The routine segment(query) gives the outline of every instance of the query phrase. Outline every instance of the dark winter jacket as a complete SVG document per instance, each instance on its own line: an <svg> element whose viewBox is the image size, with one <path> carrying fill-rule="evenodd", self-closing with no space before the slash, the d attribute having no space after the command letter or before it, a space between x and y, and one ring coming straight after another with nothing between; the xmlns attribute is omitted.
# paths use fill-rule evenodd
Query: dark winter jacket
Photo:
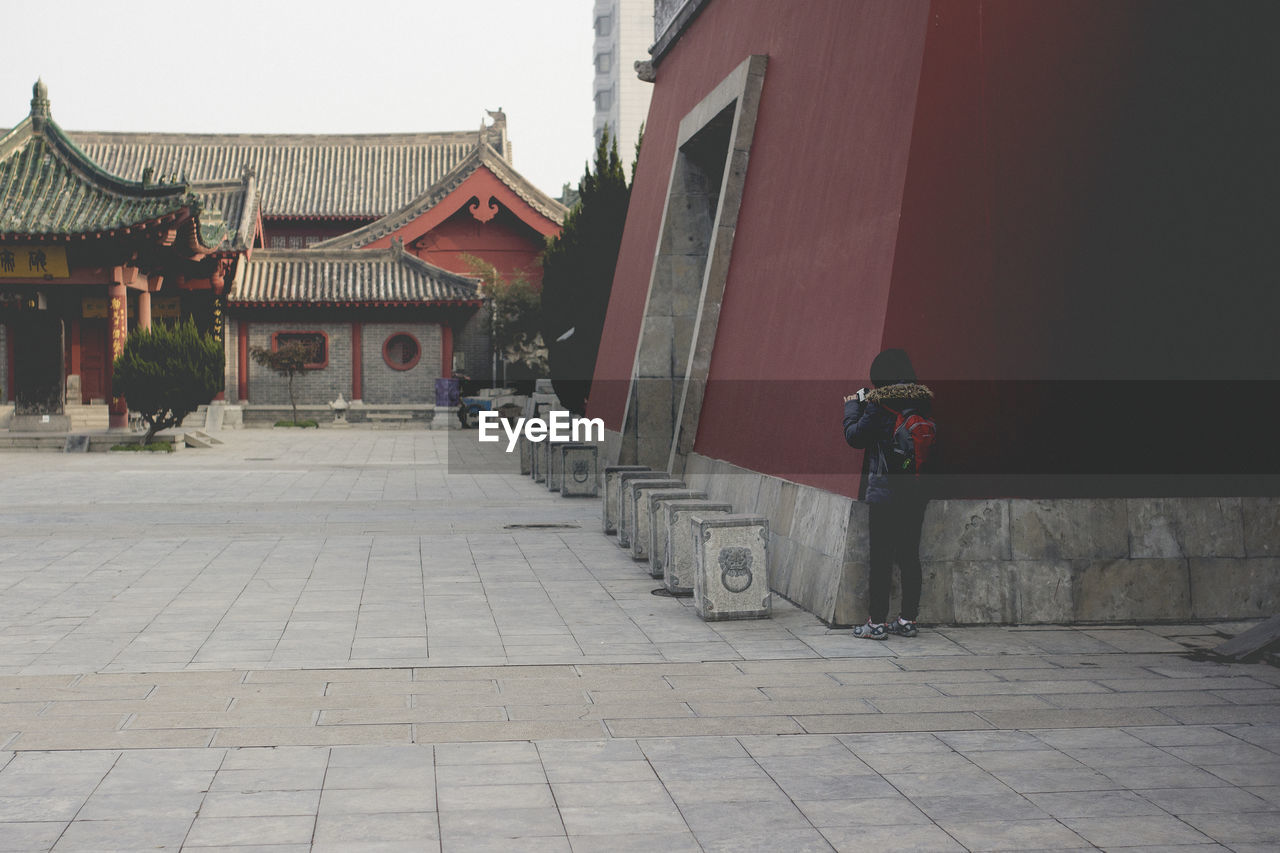
<svg viewBox="0 0 1280 853"><path fill-rule="evenodd" d="M898 414L904 411L913 411L925 416L930 415L933 395L928 387L913 382L881 386L867 393L865 402L854 399L845 403L843 424L846 441L852 447L866 450L864 469L867 473L864 499L871 503L881 503L896 498L921 498L922 493L914 475L894 476L887 471L886 461L890 454L892 439Z"/></svg>

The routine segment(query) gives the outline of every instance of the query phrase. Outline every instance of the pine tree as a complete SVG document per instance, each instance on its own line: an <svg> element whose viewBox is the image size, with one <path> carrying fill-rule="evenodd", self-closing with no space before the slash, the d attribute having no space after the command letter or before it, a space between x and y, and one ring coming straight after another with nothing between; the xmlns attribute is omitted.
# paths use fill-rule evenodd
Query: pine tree
<svg viewBox="0 0 1280 853"><path fill-rule="evenodd" d="M148 329L135 329L126 339L122 353L115 359L113 373L113 393L125 397L130 408L138 412L149 428L142 442L147 445L158 431L178 425L189 414L210 401L223 387L223 344L210 335L199 333L189 316L180 326L157 322Z"/></svg>
<svg viewBox="0 0 1280 853"><path fill-rule="evenodd" d="M552 384L563 406L583 415L599 349L631 191L618 152L617 142L606 127L595 153L594 170L589 164L578 186L579 201L566 218L561 234L549 243L542 255L542 336L548 347Z"/></svg>

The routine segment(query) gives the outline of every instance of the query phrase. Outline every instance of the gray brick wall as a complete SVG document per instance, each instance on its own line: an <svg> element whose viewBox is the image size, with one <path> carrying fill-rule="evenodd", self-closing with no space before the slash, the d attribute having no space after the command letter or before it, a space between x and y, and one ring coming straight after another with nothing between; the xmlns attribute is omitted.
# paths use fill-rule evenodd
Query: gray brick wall
<svg viewBox="0 0 1280 853"><path fill-rule="evenodd" d="M225 397L228 403L234 404L239 402L238 371L238 334L239 320L224 316L224 360L225 364L224 379Z"/></svg>
<svg viewBox="0 0 1280 853"><path fill-rule="evenodd" d="M7 354L8 350L7 341L7 335L8 333L7 324L0 323L0 404L7 402L12 390L7 386L8 374L8 367Z"/></svg>
<svg viewBox="0 0 1280 853"><path fill-rule="evenodd" d="M425 322L405 322L401 323L366 323L363 328L362 348L363 364L363 402L370 405L434 403L434 380L441 375L441 353L442 339L439 325ZM421 349L419 361L409 370L397 370L388 366L383 356L383 346L392 335L406 333L416 338Z"/></svg>
<svg viewBox="0 0 1280 853"><path fill-rule="evenodd" d="M486 309L482 308L472 315L461 332L455 335L454 351L463 353L465 360L461 370L472 379L488 382L493 373L493 355L488 341Z"/></svg>
<svg viewBox="0 0 1280 853"><path fill-rule="evenodd" d="M249 322L249 347L270 347L272 334L278 332L327 332L329 350L327 367L294 377L294 386L297 403L311 405L323 404L336 399L339 393L349 397L351 390L352 364L350 323L312 322L303 319L299 322ZM251 360L249 366L249 403L255 405L289 405L288 381L269 369Z"/></svg>

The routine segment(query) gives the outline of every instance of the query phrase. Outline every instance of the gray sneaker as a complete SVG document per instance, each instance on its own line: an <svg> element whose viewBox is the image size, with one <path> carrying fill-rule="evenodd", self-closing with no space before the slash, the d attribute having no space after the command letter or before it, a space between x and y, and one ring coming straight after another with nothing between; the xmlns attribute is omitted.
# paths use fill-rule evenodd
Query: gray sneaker
<svg viewBox="0 0 1280 853"><path fill-rule="evenodd" d="M916 622L904 620L900 618L892 620L887 624L886 629L887 633L903 637L915 637L919 634Z"/></svg>
<svg viewBox="0 0 1280 853"><path fill-rule="evenodd" d="M856 626L852 630L853 635L857 638L877 640L887 640L886 626L882 623L872 623L869 619L865 624Z"/></svg>

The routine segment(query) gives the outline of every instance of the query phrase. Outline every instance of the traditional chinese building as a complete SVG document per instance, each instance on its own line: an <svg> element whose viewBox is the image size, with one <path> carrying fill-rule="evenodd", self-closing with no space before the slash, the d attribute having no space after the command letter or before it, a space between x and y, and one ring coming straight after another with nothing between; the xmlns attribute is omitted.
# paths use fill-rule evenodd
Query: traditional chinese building
<svg viewBox="0 0 1280 853"><path fill-rule="evenodd" d="M464 368L472 377L487 377L491 360L478 291L467 256L481 258L506 275L541 276L534 262L547 236L557 234L566 209L520 176L511 166L505 115L497 111L477 131L411 134L326 135L67 133L52 120L46 90L38 83L30 116L0 140L0 312L2 398L15 402L20 425L103 426L124 424L125 406L110 396L110 364L129 329L157 318L193 317L201 327L223 333L227 357L225 398L269 419L282 399L284 381L247 358L248 348L303 338L316 346L318 360L301 386L305 405L322 406L341 393L349 401L399 408L429 417L436 381Z"/></svg>

